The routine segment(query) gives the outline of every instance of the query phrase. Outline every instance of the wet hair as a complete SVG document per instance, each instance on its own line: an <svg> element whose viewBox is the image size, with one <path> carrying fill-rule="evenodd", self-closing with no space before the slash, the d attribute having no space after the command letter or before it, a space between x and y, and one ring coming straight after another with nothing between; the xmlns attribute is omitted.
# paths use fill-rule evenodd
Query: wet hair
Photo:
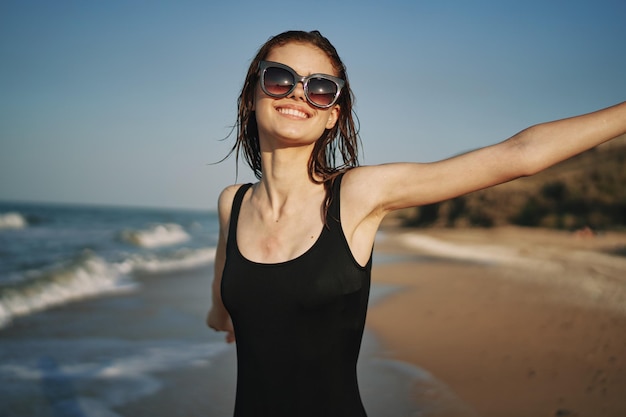
<svg viewBox="0 0 626 417"><path fill-rule="evenodd" d="M358 159L358 130L354 120L352 107L354 97L347 76L346 69L336 50L329 40L316 30L311 32L300 31L287 31L272 37L260 48L250 65L237 103L238 107L236 130L237 135L235 144L228 154L236 153L237 161L241 153L259 180L262 176L261 155L258 130L254 108L255 89L259 80L259 63L266 58L273 49L290 43L308 44L318 48L328 56L339 78L343 79L345 83L336 105L340 106L339 118L333 128L325 130L314 146L308 165L308 169L311 180L317 183L324 183L328 194L332 181L340 173L359 164ZM340 162L336 163L339 156Z"/></svg>

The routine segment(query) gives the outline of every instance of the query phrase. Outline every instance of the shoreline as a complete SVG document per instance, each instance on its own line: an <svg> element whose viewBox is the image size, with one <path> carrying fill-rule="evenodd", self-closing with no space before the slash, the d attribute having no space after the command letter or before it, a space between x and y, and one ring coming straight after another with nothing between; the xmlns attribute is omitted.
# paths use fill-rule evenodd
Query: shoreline
<svg viewBox="0 0 626 417"><path fill-rule="evenodd" d="M607 254L610 248L626 246L626 234L614 233L584 239L571 233L509 227L496 229L428 229L424 230L384 229L377 244L377 252L381 257L391 256L390 261L373 264L373 283L397 285L403 288L370 308L367 324L381 340L388 356L422 368L444 383L482 416L605 416L609 417L626 415L626 357L626 258ZM417 402L431 399L428 392L416 386L414 392Z"/></svg>

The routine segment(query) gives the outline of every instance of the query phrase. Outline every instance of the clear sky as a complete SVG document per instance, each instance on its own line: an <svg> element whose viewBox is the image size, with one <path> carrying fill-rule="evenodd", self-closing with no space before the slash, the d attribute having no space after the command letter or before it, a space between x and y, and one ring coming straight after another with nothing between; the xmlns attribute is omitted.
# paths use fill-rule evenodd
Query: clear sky
<svg viewBox="0 0 626 417"><path fill-rule="evenodd" d="M213 209L220 189L236 180L233 161L212 166L232 147L233 138L223 141L235 119L236 99L248 66L260 45L273 35L288 29L319 30L334 43L345 63L356 97L356 111L360 121L364 164L400 161L432 161L502 140L532 124L588 112L626 100L626 2L622 0L428 1L224 1L0 0L0 200L16 200ZM240 165L239 182L252 180L246 165Z"/></svg>

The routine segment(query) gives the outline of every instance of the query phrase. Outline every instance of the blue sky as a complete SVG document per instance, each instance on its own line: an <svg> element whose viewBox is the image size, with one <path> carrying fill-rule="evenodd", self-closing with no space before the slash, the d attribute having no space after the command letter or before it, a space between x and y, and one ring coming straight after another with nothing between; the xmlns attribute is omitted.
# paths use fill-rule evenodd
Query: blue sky
<svg viewBox="0 0 626 417"><path fill-rule="evenodd" d="M626 3L622 1L376 1L309 2L247 1L69 1L1 0L0 5L0 200L9 200L213 209L220 190L236 180L233 160L213 166L232 147L232 138L221 142L234 122L237 96L247 67L260 45L273 35L288 29L320 30L337 48L346 65L355 95L363 145L362 163L371 164L398 161L432 161L502 140L532 124L591 111L626 100ZM239 182L251 180L247 166L240 165Z"/></svg>

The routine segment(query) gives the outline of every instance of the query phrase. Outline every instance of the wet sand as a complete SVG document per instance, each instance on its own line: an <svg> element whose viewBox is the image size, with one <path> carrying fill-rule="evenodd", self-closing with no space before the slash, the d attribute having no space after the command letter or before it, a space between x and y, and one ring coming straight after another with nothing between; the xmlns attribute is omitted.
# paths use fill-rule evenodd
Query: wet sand
<svg viewBox="0 0 626 417"><path fill-rule="evenodd" d="M562 232L508 228L488 230L429 230L417 232L394 230L383 233L377 244L377 253L390 261L375 263L372 282L397 285L403 288L369 310L368 325L382 340L383 355L417 365L430 373L481 416L507 417L520 416L626 416L626 258L606 253L626 246L626 234L611 233L592 236ZM417 383L413 390L416 401L436 403L440 393ZM428 415L453 416L453 412L443 409Z"/></svg>

